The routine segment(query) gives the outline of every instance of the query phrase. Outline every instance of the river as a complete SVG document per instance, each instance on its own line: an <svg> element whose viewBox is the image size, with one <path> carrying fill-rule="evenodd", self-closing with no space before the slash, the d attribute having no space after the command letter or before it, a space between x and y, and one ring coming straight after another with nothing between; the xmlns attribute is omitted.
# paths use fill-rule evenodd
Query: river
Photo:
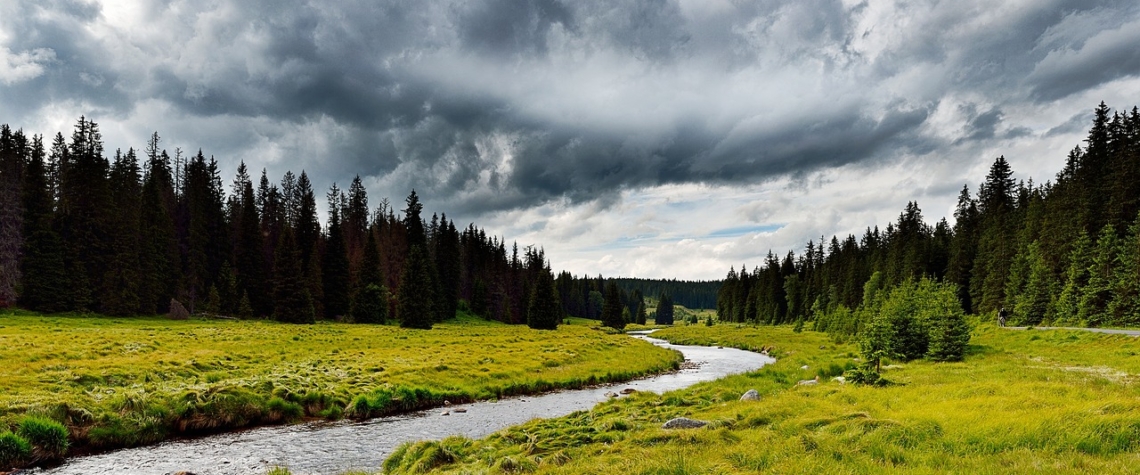
<svg viewBox="0 0 1140 475"><path fill-rule="evenodd" d="M441 439L451 435L481 438L507 427L523 423L533 419L563 416L579 410L587 410L608 399L606 394L627 388L660 393L733 374L755 370L775 360L767 356L738 349L675 345L641 334L632 335L665 348L679 350L684 356L687 364L679 371L618 384L467 404L363 421L314 422L294 425L264 427L192 439L170 441L155 445L68 459L63 465L49 469L36 469L25 473L40 475L123 474L158 475L186 471L199 475L257 475L277 466L288 467L294 475L336 474L351 470L378 471L384 459L404 441ZM455 412L458 407L467 412Z"/></svg>

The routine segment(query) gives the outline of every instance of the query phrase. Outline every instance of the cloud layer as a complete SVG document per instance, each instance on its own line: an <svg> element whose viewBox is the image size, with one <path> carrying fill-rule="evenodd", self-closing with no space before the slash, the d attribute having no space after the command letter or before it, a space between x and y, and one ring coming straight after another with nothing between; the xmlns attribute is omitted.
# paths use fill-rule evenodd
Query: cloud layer
<svg viewBox="0 0 1140 475"><path fill-rule="evenodd" d="M540 0L443 1L169 0L142 1L14 0L0 5L0 120L45 135L67 129L80 113L101 122L110 147L140 147L154 129L169 139L168 148L201 149L231 166L241 159L278 177L287 169L307 169L318 187L362 175L375 195L401 197L413 186L434 206L456 216L503 224L501 232L518 231L504 216L531 216L524 229L555 229L540 214L570 216L588 209L600 216L658 190L695 186L733 197L733 190L826 189L820 178L845 169L889 188L920 172L940 171L952 184L930 198L940 205L997 154L1020 151L1045 155L1048 161L1027 163L1021 173L1039 178L1069 148L1077 144L1090 109L1101 99L1120 107L1135 104L1140 74L1140 5L1130 1L1040 0L883 3L815 0L789 2ZM770 226L778 214L741 212L729 221L706 224L715 230ZM730 236L658 231L657 235L717 244ZM880 193L873 206L896 213L903 206ZM598 244L620 249L623 236L606 234ZM554 249L557 234L527 234ZM835 204L821 201L826 215Z"/></svg>

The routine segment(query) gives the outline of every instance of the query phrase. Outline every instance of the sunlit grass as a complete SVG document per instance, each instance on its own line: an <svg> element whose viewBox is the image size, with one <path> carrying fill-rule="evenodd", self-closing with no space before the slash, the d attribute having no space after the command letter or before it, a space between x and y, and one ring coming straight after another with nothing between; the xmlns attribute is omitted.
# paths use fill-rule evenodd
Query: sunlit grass
<svg viewBox="0 0 1140 475"><path fill-rule="evenodd" d="M770 348L780 361L761 370L661 395L641 394L604 404L591 411L517 426L478 441L451 439L405 446L404 453L424 453L434 445L447 450L454 462L438 464L445 473L501 473L492 467L507 457L517 466L536 473L627 473L631 474L714 473L1134 473L1140 461L1140 391L1135 384L1140 365L1140 338L1067 331L1011 331L983 325L976 330L965 363L914 362L890 365L883 375L897 384L883 388L846 385L831 380L830 375L858 363L854 346L834 343L821 333L793 333L789 327L744 327L722 324L711 327L697 325L663 330L654 335L678 343L732 346L753 349ZM704 429L661 430L662 422L679 415L713 422ZM415 473L407 458L395 457L385 466L395 473ZM763 398L757 402L738 401L747 389L757 389ZM821 384L797 387L797 382L821 375Z"/></svg>
<svg viewBox="0 0 1140 475"><path fill-rule="evenodd" d="M252 425L285 422L307 417L368 417L441 404L443 400L460 401L491 398L628 379L647 373L668 370L679 364L679 355L621 335L613 335L584 324L560 326L556 331L539 331L463 317L428 330L409 330L390 326L338 324L293 325L262 321L192 320L0 314L0 431L14 428L26 414L42 415L67 424L74 445L105 448L151 443L178 434L208 432Z"/></svg>

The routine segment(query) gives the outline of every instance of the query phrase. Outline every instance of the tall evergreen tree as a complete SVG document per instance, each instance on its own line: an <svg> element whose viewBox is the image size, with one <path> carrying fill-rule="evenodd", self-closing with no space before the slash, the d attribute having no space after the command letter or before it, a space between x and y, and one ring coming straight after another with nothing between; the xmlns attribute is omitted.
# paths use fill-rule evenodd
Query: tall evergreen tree
<svg viewBox="0 0 1140 475"><path fill-rule="evenodd" d="M549 269L544 268L538 275L537 280L530 294L527 315L527 323L530 328L550 330L556 329L562 318L562 307L554 287L554 279Z"/></svg>
<svg viewBox="0 0 1140 475"><path fill-rule="evenodd" d="M13 133L6 123L0 127L0 308L7 307L15 304L17 299L16 287L20 279L20 252L24 240L23 231L24 212L21 208L24 165L26 158L26 144L22 132Z"/></svg>
<svg viewBox="0 0 1140 475"><path fill-rule="evenodd" d="M674 310L672 298L667 294L661 294L658 300L658 304L656 310L655 323L659 325L673 325L674 321Z"/></svg>
<svg viewBox="0 0 1140 475"><path fill-rule="evenodd" d="M281 233L280 241L277 247L274 266L274 308L273 315L275 320L290 323L312 323L316 320L310 295L306 287L301 265L300 253L296 246L295 239L291 228L287 227Z"/></svg>
<svg viewBox="0 0 1140 475"><path fill-rule="evenodd" d="M1078 319L1090 327L1098 327L1104 325L1109 319L1107 312L1109 303L1111 299L1111 291L1115 276L1114 268L1119 250L1119 243L1113 226L1110 222L1103 227L1092 254L1092 258L1088 268L1088 281L1082 290L1080 302L1078 308Z"/></svg>
<svg viewBox="0 0 1140 475"><path fill-rule="evenodd" d="M428 257L422 245L416 245L411 248L401 280L398 296L398 308L397 315L402 327L409 328L430 329L435 321L435 296L432 288L430 264Z"/></svg>
<svg viewBox="0 0 1140 475"><path fill-rule="evenodd" d="M329 207L328 234L323 264L322 278L324 298L324 310L326 318L333 318L347 314L350 309L350 273L346 246L341 225L339 201L340 192L334 183L328 194Z"/></svg>
<svg viewBox="0 0 1140 475"><path fill-rule="evenodd" d="M611 282L605 285L604 300L601 315L601 321L603 325L620 330L624 328L626 323L622 316L622 312L623 306L620 299L620 291L615 283Z"/></svg>

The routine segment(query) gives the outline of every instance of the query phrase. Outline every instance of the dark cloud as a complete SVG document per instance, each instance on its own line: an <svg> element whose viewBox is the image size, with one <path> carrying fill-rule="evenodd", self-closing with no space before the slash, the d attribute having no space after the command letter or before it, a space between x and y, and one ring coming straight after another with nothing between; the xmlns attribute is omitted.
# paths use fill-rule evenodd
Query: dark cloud
<svg viewBox="0 0 1140 475"><path fill-rule="evenodd" d="M50 49L54 57L38 56L43 73L0 85L0 98L12 122L37 117L60 107L82 107L73 114L104 113L148 132L164 123L130 123L156 104L170 107L159 119L184 128L161 133L225 155L254 159L276 145L277 166L308 167L316 182L344 182L357 173L394 187L415 186L470 212L529 206L558 199L611 202L623 190L679 183L744 184L851 164L874 164L1026 136L1035 132L1004 115L1019 105L1046 103L1140 73L1140 22L1134 2L1059 0L1000 13L981 2L918 2L887 11L869 3L848 6L839 1L713 3L658 0L611 2L599 0L373 1L222 1L209 4L158 2L145 3L134 17L94 2L18 0L0 8L5 50L11 55ZM931 124L939 108L955 111L963 120L951 125ZM1066 123L1045 133L1071 133L1081 125Z"/></svg>

